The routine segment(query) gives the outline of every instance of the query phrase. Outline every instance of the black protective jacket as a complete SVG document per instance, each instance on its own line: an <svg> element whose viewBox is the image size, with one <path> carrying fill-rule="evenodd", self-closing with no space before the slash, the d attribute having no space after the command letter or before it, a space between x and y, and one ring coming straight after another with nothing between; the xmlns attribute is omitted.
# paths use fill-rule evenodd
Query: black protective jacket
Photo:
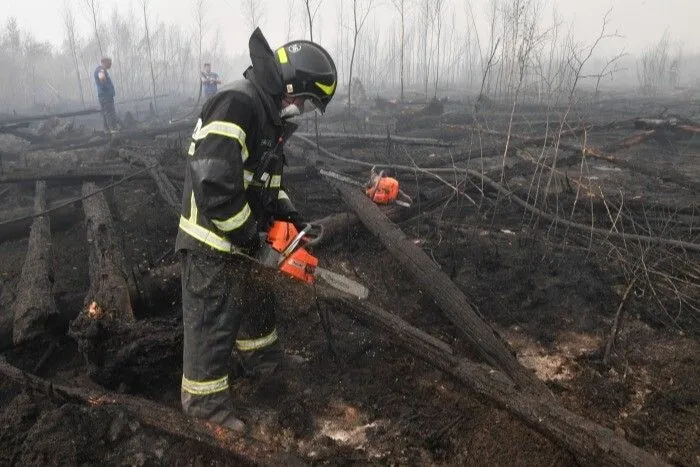
<svg viewBox="0 0 700 467"><path fill-rule="evenodd" d="M282 82L272 51L260 31L256 29L251 37L249 45L253 65L244 74L245 79L233 83L225 87L205 103L194 131L188 154L181 215L175 250L187 249L226 254L251 245L257 237L259 229L265 228L270 218L291 219L297 214L282 185L284 161L283 144L297 126L279 118L279 102L281 98Z"/></svg>

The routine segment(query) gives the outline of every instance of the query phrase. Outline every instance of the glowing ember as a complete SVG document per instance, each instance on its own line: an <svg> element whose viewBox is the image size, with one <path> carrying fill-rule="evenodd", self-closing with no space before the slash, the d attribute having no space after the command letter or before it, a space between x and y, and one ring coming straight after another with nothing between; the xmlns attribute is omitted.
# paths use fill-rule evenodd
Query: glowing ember
<svg viewBox="0 0 700 467"><path fill-rule="evenodd" d="M92 406L97 406L105 404L110 404L115 402L114 400L110 398L105 395L101 395L99 396L91 397L88 399L88 403Z"/></svg>
<svg viewBox="0 0 700 467"><path fill-rule="evenodd" d="M101 308L97 303L97 302L94 301L90 303L88 310L88 315L92 318L97 318L101 316L103 312Z"/></svg>
<svg viewBox="0 0 700 467"><path fill-rule="evenodd" d="M211 427L212 432L215 438L221 442L226 442L230 436L230 435L229 431L225 428L219 425L215 425Z"/></svg>

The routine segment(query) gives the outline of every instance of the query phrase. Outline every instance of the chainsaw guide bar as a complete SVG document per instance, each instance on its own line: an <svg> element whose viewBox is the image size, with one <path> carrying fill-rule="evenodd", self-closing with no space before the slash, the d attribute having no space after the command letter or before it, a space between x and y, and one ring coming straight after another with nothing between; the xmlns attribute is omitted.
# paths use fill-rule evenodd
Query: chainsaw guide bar
<svg viewBox="0 0 700 467"><path fill-rule="evenodd" d="M318 267L316 267L314 273L315 278L323 280L322 282L335 289L353 296L361 300L363 300L367 298L369 294L368 288L342 275L326 269Z"/></svg>

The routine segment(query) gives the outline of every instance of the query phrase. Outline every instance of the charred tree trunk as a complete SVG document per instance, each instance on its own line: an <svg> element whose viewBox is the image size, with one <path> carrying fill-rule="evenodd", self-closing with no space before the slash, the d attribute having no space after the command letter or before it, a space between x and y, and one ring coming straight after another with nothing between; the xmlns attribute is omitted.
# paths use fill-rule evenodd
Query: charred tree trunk
<svg viewBox="0 0 700 467"><path fill-rule="evenodd" d="M33 183L40 180L56 182L81 184L86 181L92 181L109 179L114 178L121 178L128 175L134 170L126 164L117 165L108 164L89 167L77 167L73 169L67 169L64 167L53 169L42 168L37 170L14 170L0 174L0 183ZM148 178L148 175L144 174L139 178Z"/></svg>
<svg viewBox="0 0 700 467"><path fill-rule="evenodd" d="M48 150L57 150L64 151L92 147L102 146L110 143L113 139L107 136L93 135L90 135L64 139L41 144L32 145L27 149L31 151ZM147 138L163 134L178 133L192 130L194 123L190 121L185 121L177 123L151 128L142 128L124 131L120 132L115 138L117 140L122 140Z"/></svg>
<svg viewBox="0 0 700 467"><path fill-rule="evenodd" d="M43 115L39 115L20 117L0 121L0 125L5 125L17 123L22 123L26 122L46 120L50 118L63 118L95 114L100 112L100 108L91 108L77 111L49 114Z"/></svg>
<svg viewBox="0 0 700 467"><path fill-rule="evenodd" d="M25 237L31 226L35 216L35 212L33 208L21 208L13 210L0 212L0 243L14 239ZM49 204L50 214L50 223L54 231L67 227L82 219L82 213L71 200L61 200Z"/></svg>
<svg viewBox="0 0 700 467"><path fill-rule="evenodd" d="M343 141L354 140L366 142L367 141L389 142L406 145L445 147L453 147L456 143L447 142L432 138L425 138L407 137L392 135L370 134L358 134L344 133L324 132L319 134L320 138L339 139ZM316 137L314 133L297 132L294 135L310 138Z"/></svg>
<svg viewBox="0 0 700 467"><path fill-rule="evenodd" d="M27 252L18 287L17 296L12 308L14 318L13 329L13 344L18 345L42 336L47 333L52 322L56 320L59 315L52 293L53 285L53 280L51 268L51 234L48 216L38 216L33 221L29 238ZM42 181L36 183L35 206L35 212L40 213L46 211L46 183Z"/></svg>
<svg viewBox="0 0 700 467"><path fill-rule="evenodd" d="M331 178L326 178L327 182L337 191L345 202L371 232L376 235L391 254L405 269L412 276L419 287L430 295L466 340L485 361L506 373L518 385L537 394L549 395L547 388L528 370L521 365L506 344L488 324L480 317L462 292L427 254L406 237L404 233L384 215L378 206L374 203L360 190ZM306 154L310 161L315 164L319 159L312 155ZM289 152L299 152L298 147L287 147Z"/></svg>
<svg viewBox="0 0 700 467"><path fill-rule="evenodd" d="M93 309L93 315L105 316L118 321L133 322L134 316L130 300L126 266L118 235L114 227L109 207L103 193L95 193L99 190L94 183L85 183L82 188L83 202L85 217L89 254L89 268L90 287L85 300L86 308L83 312L89 312L91 304L97 304Z"/></svg>
<svg viewBox="0 0 700 467"><path fill-rule="evenodd" d="M88 371L91 376L99 375L100 369L111 365L115 354L128 342L125 337L129 335L131 327L135 320L129 290L127 269L120 244L120 240L114 226L107 202L102 192L95 194L98 189L94 183L85 183L82 188L89 254L89 262L88 266L90 285L85 301L84 307L70 326L69 334L77 341L78 347L88 364Z"/></svg>
<svg viewBox="0 0 700 467"><path fill-rule="evenodd" d="M452 348L446 343L414 327L400 318L369 303L337 296L334 292L325 292L321 289L321 298L336 310L341 311L380 330L383 337L387 337L417 357L447 372L466 385L470 389L496 403L496 405L514 415L529 426L572 452L583 465L618 465L622 466L655 465L666 465L663 461L626 441L612 431L566 409L553 399L525 393L512 383L505 374L483 365L477 364L455 354Z"/></svg>

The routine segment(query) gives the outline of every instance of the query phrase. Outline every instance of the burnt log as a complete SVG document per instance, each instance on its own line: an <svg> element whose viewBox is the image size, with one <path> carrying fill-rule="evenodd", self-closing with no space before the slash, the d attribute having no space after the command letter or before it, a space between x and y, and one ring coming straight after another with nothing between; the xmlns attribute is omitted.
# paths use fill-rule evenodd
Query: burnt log
<svg viewBox="0 0 700 467"><path fill-rule="evenodd" d="M608 123L589 126L581 126L562 130L561 134L556 133L543 136L530 136L504 133L500 133L502 137L510 141L507 143L503 141L483 147L479 147L456 154L436 157L421 165L422 168L433 168L453 165L458 162L462 162L477 158L486 158L506 155L509 156L514 156L517 148L522 148L530 146L539 146L557 143L563 137L575 137L587 132L589 133L617 127L626 123L626 121L613 121ZM484 131L479 128L474 131ZM486 131L486 133L495 134L492 132Z"/></svg>
<svg viewBox="0 0 700 467"><path fill-rule="evenodd" d="M503 373L490 367L472 362L456 354L450 345L415 327L398 317L366 301L362 302L344 297L326 289L319 289L321 299L335 310L343 312L381 332L382 336L419 358L451 375L470 389L512 414L526 424L574 454L581 465L617 465L621 466L656 465L667 465L663 460L633 445L614 432L564 408L559 402L549 397L544 397L523 392Z"/></svg>
<svg viewBox="0 0 700 467"><path fill-rule="evenodd" d="M190 131L194 126L194 122L187 121L171 125L166 125L155 127L134 129L122 131L115 135L96 134L63 139L40 144L34 144L27 148L27 151L51 150L62 151L102 146L112 143L117 143L123 140L148 138L163 134L174 133L179 133L185 131Z"/></svg>
<svg viewBox="0 0 700 467"><path fill-rule="evenodd" d="M131 302L127 268L121 247L121 243L113 224L112 217L104 194L100 192L94 183L85 183L82 188L89 255L88 269L90 282L83 309L71 323L69 329L69 335L75 339L79 349L88 364L88 370L91 375L99 375L99 369L109 365L109 356L126 344L126 340L115 345L112 339L122 339L129 331L135 320Z"/></svg>
<svg viewBox="0 0 700 467"><path fill-rule="evenodd" d="M164 381L176 383L181 375L182 362L183 334L182 324L173 321L158 319L145 319L132 323L110 319L105 316L92 316L88 314L78 318L73 322L69 333L78 343L80 352L85 356L87 375L94 381L107 388L155 394L162 389Z"/></svg>
<svg viewBox="0 0 700 467"><path fill-rule="evenodd" d="M132 169L128 165L124 164L117 165L109 164L110 165L98 166L80 167L71 169L61 168L52 169L44 167L36 170L25 169L8 171L0 174L0 183L27 183L41 180L60 183L76 183L81 184L85 181L95 181L126 177ZM139 178L146 178L149 176L144 174Z"/></svg>
<svg viewBox="0 0 700 467"><path fill-rule="evenodd" d="M14 318L9 305L12 301L14 297L6 287L5 282L1 277L0 280L0 351L13 347L13 326Z"/></svg>
<svg viewBox="0 0 700 467"><path fill-rule="evenodd" d="M11 365L0 356L0 374L4 375L5 379L50 397L68 402L78 402L87 406L108 405L117 405L142 424L186 442L201 444L212 450L213 454L235 465L298 465L302 462L291 454L260 440L241 436L220 426L185 416L181 411L140 397L103 390L60 385L25 372Z"/></svg>
<svg viewBox="0 0 700 467"><path fill-rule="evenodd" d="M459 333L486 362L503 371L516 383L524 389L538 394L549 395L548 389L528 370L521 365L506 344L497 334L495 330L480 317L465 295L427 254L413 243L362 191L332 178L325 177L326 181L338 192L343 200L373 234L377 236L383 245L413 278L417 285L424 291L429 294L448 319L455 325ZM312 164L318 163L319 158L307 152L306 156ZM299 147L292 146L287 148L290 152L300 152Z"/></svg>
<svg viewBox="0 0 700 467"><path fill-rule="evenodd" d="M0 127L7 125L11 125L36 121L46 120L52 118L64 118L82 116L100 113L100 108L90 108L75 111L71 111L40 115L33 115L17 117L9 119L0 120ZM139 102L152 99L154 97L148 96L150 97L135 98L116 102L116 105L119 105L129 103ZM169 94L161 94L155 97L165 97Z"/></svg>
<svg viewBox="0 0 700 467"><path fill-rule="evenodd" d="M118 321L133 322L134 317L130 299L125 260L121 248L121 242L114 227L112 217L104 194L100 192L94 183L85 183L82 188L83 201L89 253L89 262L88 266L90 282L90 287L85 300L85 308L84 312L88 312L92 303L97 304L93 310L94 314L107 316Z"/></svg>
<svg viewBox="0 0 700 467"><path fill-rule="evenodd" d="M369 134L356 134L346 133L322 132L319 136L323 139L357 140L362 141L390 142L405 145L409 145L443 147L452 147L456 143L447 142L432 138L422 138L408 137L393 135ZM310 138L315 138L315 133L296 132L295 135Z"/></svg>
<svg viewBox="0 0 700 467"><path fill-rule="evenodd" d="M33 221L36 216L34 208L27 207L0 212L0 243L11 240L27 236ZM50 224L55 232L56 231L67 228L83 218L81 210L76 207L77 201L70 199L64 199L53 202L49 204L49 210Z"/></svg>
<svg viewBox="0 0 700 467"><path fill-rule="evenodd" d="M51 232L48 216L37 216L33 221L28 242L27 252L18 285L16 298L12 308L13 320L13 344L18 345L42 336L47 333L51 324L56 321L59 315L52 293L53 285L51 246ZM35 203L34 207L36 214L46 211L46 183L41 181L36 183Z"/></svg>
<svg viewBox="0 0 700 467"><path fill-rule="evenodd" d="M28 122L46 120L50 118L63 118L88 115L99 113L101 109L95 108L73 111L52 114L28 116L14 118L0 121L0 125L5 125Z"/></svg>
<svg viewBox="0 0 700 467"><path fill-rule="evenodd" d="M655 130L649 130L647 131L639 132L631 136L609 144L600 149L589 147L583 147L567 144L561 144L560 147L585 156L605 161L613 165L654 178L658 178L665 182L675 184L689 189L695 192L700 192L700 183L697 179L688 176L673 167L655 167L633 160L629 160L613 156L613 153L622 149L632 147L643 142L650 137L655 134Z"/></svg>

